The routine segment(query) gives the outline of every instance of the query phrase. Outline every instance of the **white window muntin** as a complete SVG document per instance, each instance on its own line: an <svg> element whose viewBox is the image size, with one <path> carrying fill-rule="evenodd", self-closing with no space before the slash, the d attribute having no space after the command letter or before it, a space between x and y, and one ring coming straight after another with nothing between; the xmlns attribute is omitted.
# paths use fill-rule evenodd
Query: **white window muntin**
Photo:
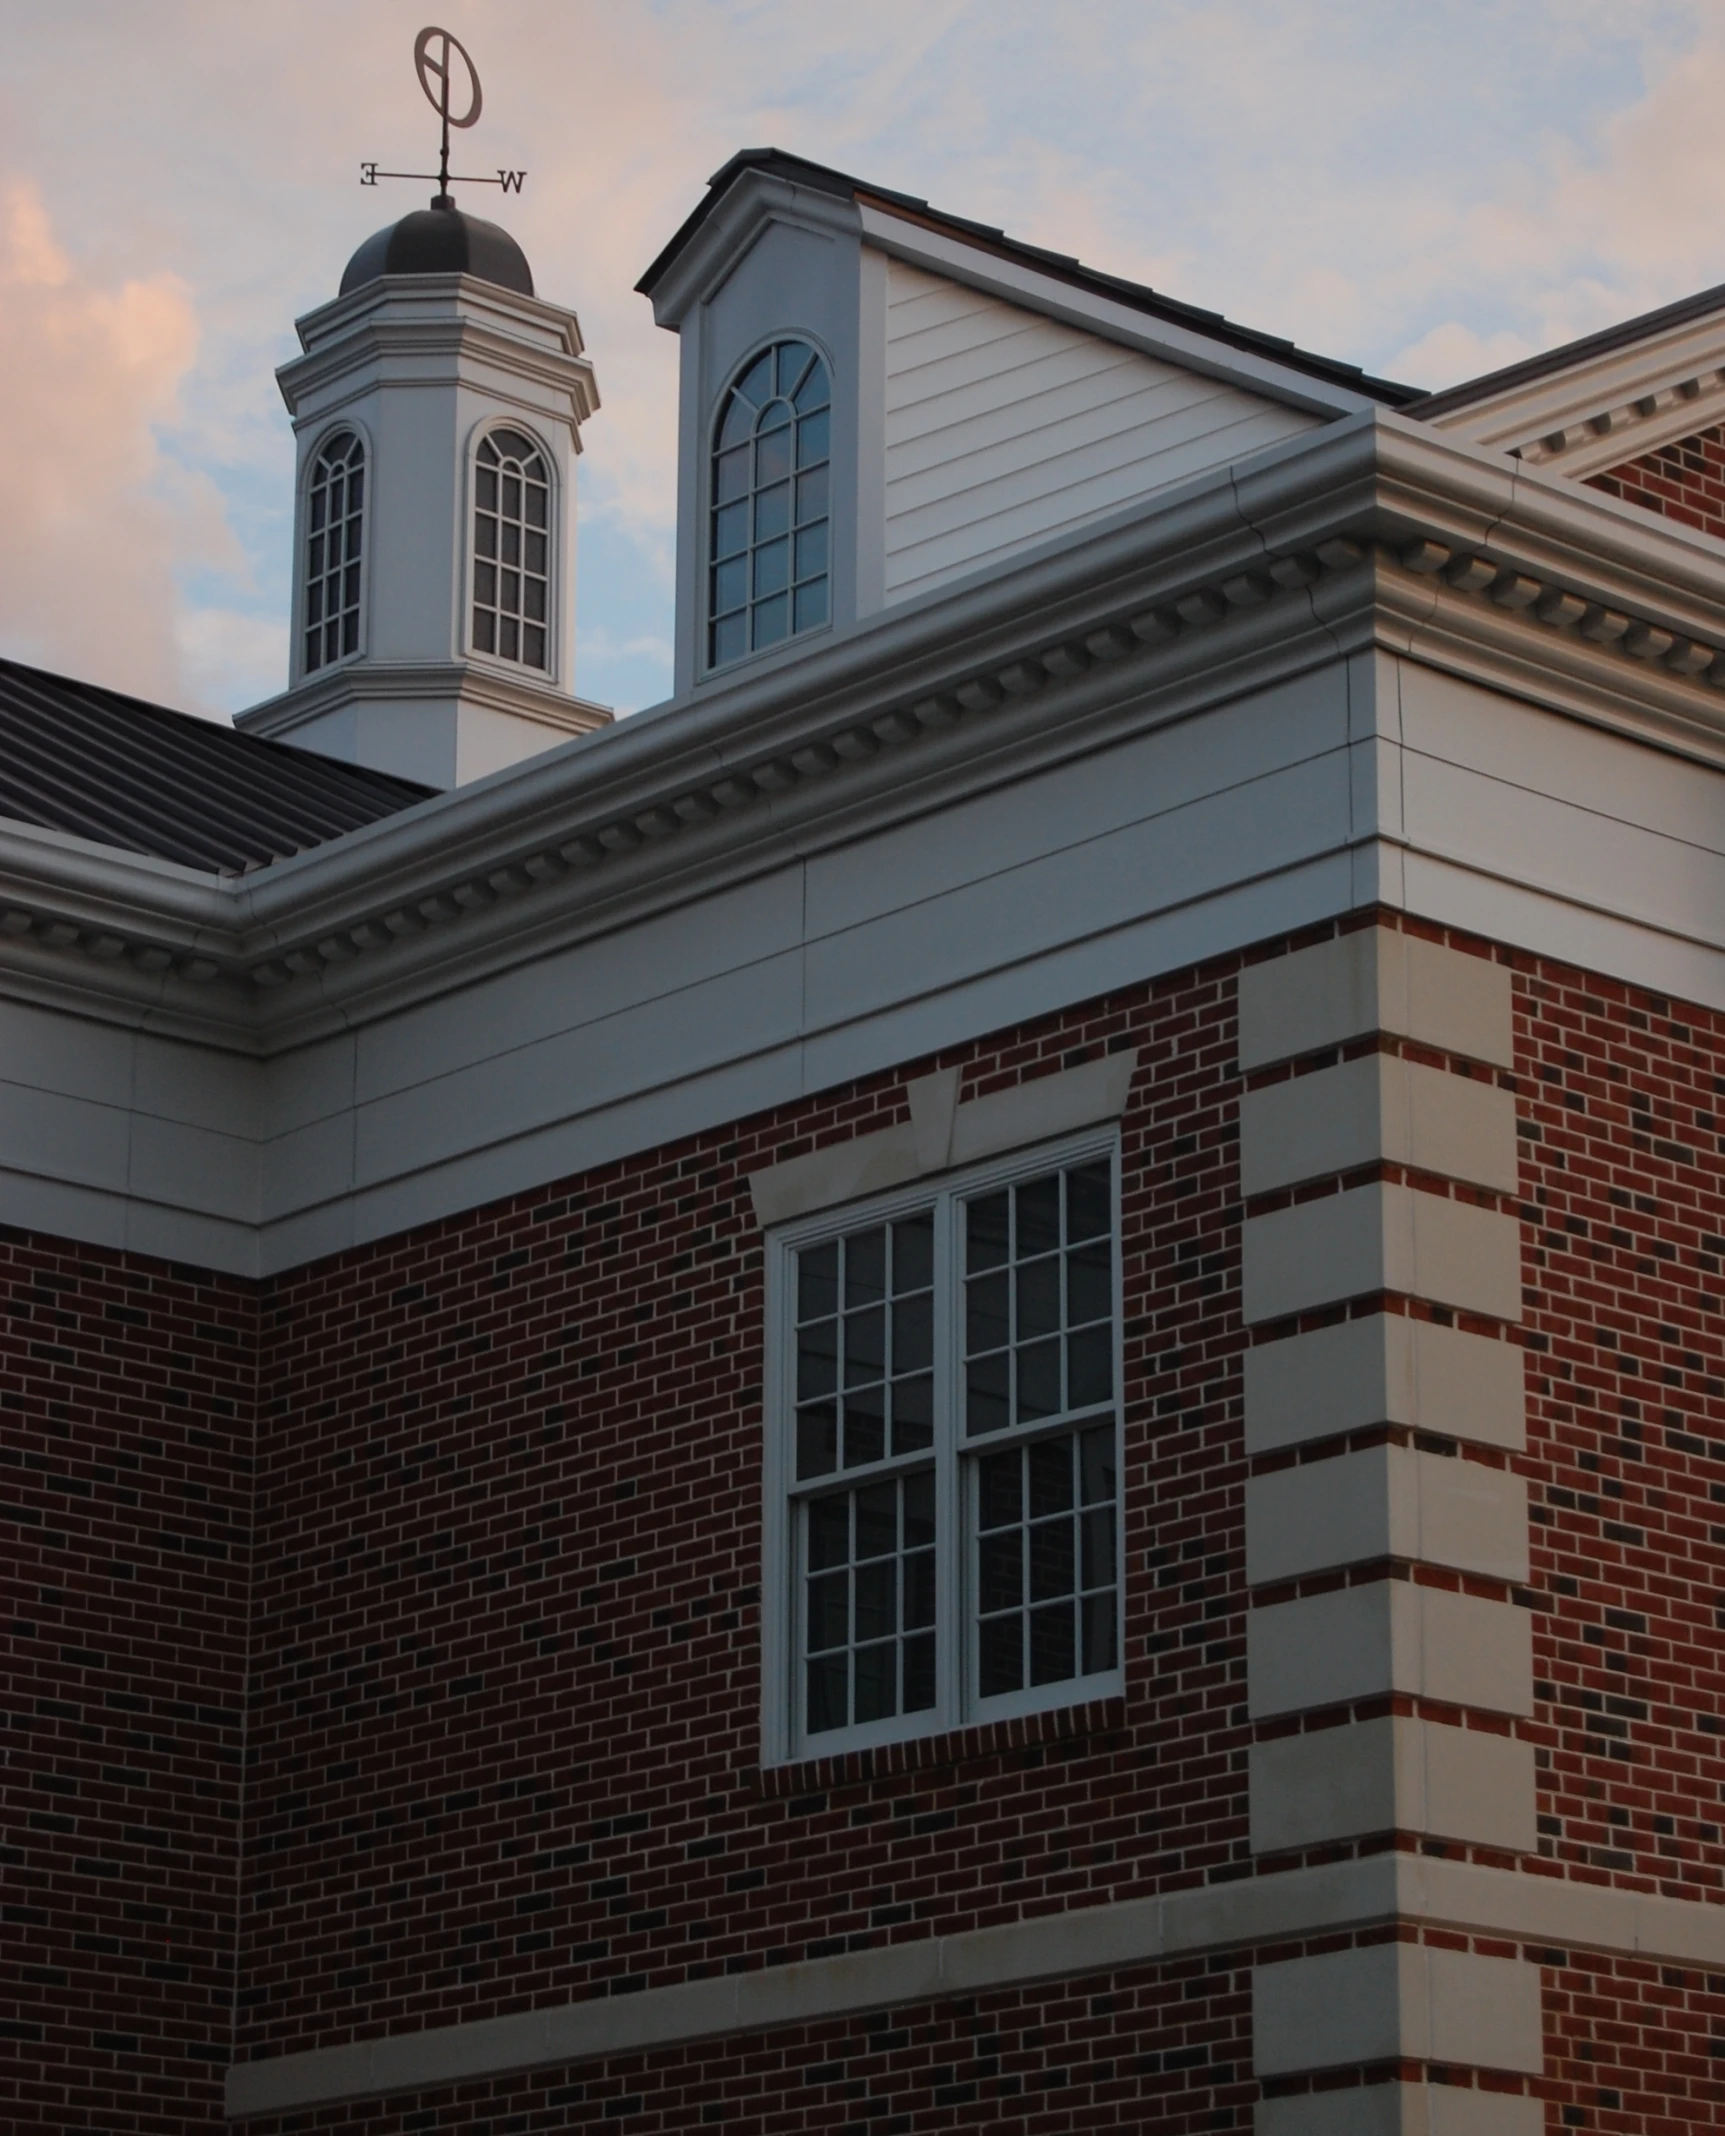
<svg viewBox="0 0 1725 2136"><path fill-rule="evenodd" d="M460 642L468 654L507 669L552 679L557 675L560 571L558 467L546 443L526 420L489 417L473 433L469 455L464 541L467 569ZM537 472L529 473L527 459L538 462ZM530 612L538 602L544 613Z"/></svg>
<svg viewBox="0 0 1725 2136"><path fill-rule="evenodd" d="M345 417L326 430L306 459L301 494L296 578L295 661L302 678L350 660L365 650L365 603L368 595L371 509L367 495L372 480L372 445L361 424ZM339 489L339 508L333 523L330 514Z"/></svg>
<svg viewBox="0 0 1725 2136"><path fill-rule="evenodd" d="M1077 1703L1117 1691L1123 1683L1123 1490L1121 1464L1121 1277L1118 1131L1110 1126L786 1225L768 1241L763 1613L763 1755L766 1763L821 1756ZM995 1191L1102 1160L1109 1173L1111 1401L970 1437L965 1428L965 1207ZM797 1256L802 1250L924 1211L933 1211L933 1432L927 1453L883 1458L800 1481L796 1473ZM1004 1450L1076 1438L1088 1422L1112 1428L1113 1666L1053 1681L988 1695L981 1680L978 1502L983 1460ZM928 1709L809 1732L805 1633L806 1522L798 1517L801 1504L912 1472L931 1463L935 1480L935 1699Z"/></svg>

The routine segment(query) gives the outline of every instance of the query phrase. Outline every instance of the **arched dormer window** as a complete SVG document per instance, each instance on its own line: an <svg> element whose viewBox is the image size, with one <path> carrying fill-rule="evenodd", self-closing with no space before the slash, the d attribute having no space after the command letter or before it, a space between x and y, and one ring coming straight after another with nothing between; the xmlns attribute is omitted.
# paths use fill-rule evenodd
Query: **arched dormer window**
<svg viewBox="0 0 1725 2136"><path fill-rule="evenodd" d="M326 438L313 459L308 497L304 621L304 668L308 673L359 650L361 569L366 452L358 434L343 429Z"/></svg>
<svg viewBox="0 0 1725 2136"><path fill-rule="evenodd" d="M827 621L829 614L830 500L830 383L826 364L808 342L786 339L754 357L729 389L719 412L713 456L709 578L709 666L717 667Z"/></svg>
<svg viewBox="0 0 1725 2136"><path fill-rule="evenodd" d="M476 469L472 627L474 649L545 671L549 665L550 573L550 480L546 456L528 436L510 427L489 431L479 446Z"/></svg>

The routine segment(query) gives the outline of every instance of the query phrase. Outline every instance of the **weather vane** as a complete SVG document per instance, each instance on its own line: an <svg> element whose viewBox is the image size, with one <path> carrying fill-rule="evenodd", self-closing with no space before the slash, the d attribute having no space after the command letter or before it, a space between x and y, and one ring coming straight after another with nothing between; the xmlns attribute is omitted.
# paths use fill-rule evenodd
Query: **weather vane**
<svg viewBox="0 0 1725 2136"><path fill-rule="evenodd" d="M421 88L441 121L440 164L438 174L383 171L375 161L361 161L361 185L372 186L381 179L436 180L439 190L434 206L453 206L449 188L452 183L499 185L505 193L521 191L527 171L499 169L495 177L449 173L449 129L465 130L476 124L483 107L483 94L476 67L465 47L449 32L433 25L420 30L414 44L414 61ZM466 108L459 116L451 109L453 80L457 55L466 77Z"/></svg>

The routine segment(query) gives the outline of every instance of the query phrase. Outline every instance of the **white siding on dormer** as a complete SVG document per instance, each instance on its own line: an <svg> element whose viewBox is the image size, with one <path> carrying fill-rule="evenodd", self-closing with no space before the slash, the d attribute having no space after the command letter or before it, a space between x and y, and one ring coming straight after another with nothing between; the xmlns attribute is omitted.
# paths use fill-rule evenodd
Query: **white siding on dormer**
<svg viewBox="0 0 1725 2136"><path fill-rule="evenodd" d="M885 529L887 601L904 600L1195 475L1316 426L1321 418L1161 361L891 259L888 264Z"/></svg>

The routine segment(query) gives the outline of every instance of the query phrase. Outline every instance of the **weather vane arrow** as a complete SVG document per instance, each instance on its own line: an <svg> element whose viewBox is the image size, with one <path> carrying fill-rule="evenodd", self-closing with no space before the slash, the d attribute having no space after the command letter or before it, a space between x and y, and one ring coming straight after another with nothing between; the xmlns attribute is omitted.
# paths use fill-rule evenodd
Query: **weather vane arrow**
<svg viewBox="0 0 1725 2136"><path fill-rule="evenodd" d="M435 180L439 189L434 206L453 207L449 189L452 183L498 185L505 192L521 192L527 171L499 169L494 177L450 173L449 166L450 129L471 129L483 110L483 91L476 67L468 51L453 34L435 25L421 29L414 44L414 63L422 91L440 118L440 165L438 173L385 171L374 161L361 161L361 185L372 186L382 179ZM465 75L465 109L458 115L451 109L457 57Z"/></svg>

